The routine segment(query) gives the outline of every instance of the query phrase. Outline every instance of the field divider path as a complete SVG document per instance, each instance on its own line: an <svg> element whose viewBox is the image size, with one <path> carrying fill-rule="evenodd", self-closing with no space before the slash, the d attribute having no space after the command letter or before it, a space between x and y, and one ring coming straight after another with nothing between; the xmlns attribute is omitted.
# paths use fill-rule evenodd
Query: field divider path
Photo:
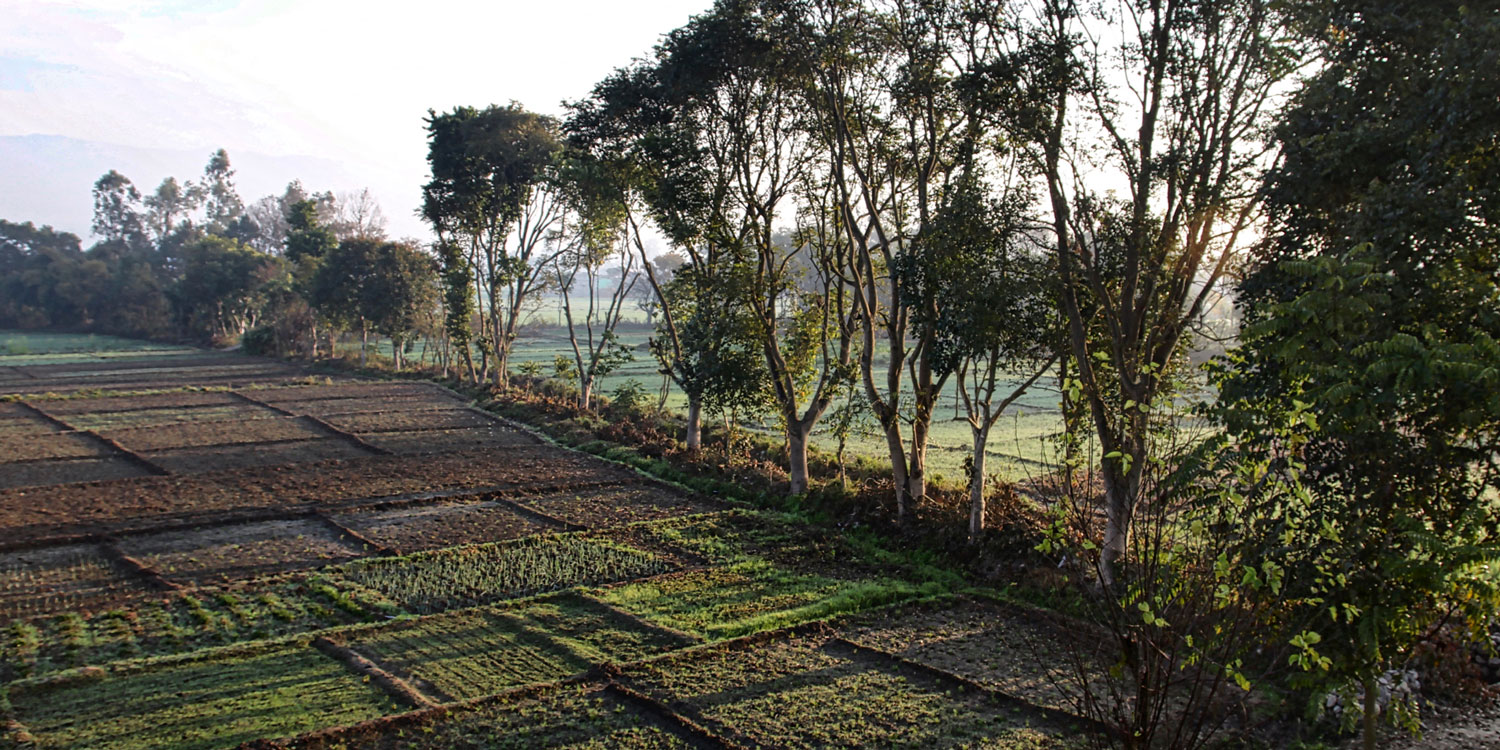
<svg viewBox="0 0 1500 750"><path fill-rule="evenodd" d="M114 453L134 463L154 475L169 476L171 472L145 457L125 447L113 439L104 436L92 430L81 430L42 409L29 401L22 400L17 402L24 408L29 410L41 418L61 428L65 431L87 436L103 444Z"/></svg>
<svg viewBox="0 0 1500 750"><path fill-rule="evenodd" d="M126 553L113 538L105 538L98 546L105 556L126 569L136 577L146 582L156 589L167 592L175 592L183 590L184 586L167 578L155 568Z"/></svg>
<svg viewBox="0 0 1500 750"><path fill-rule="evenodd" d="M741 745L721 736L709 729L700 722L701 717L694 718L677 711L667 704L616 680L612 680L605 685L605 690L626 702L677 728L711 747L727 750L750 750L747 746Z"/></svg>
<svg viewBox="0 0 1500 750"><path fill-rule="evenodd" d="M433 708L441 703L426 695L404 680L362 655L323 636L319 636L310 642L313 648L339 661L355 673L364 676L398 702L416 709Z"/></svg>
<svg viewBox="0 0 1500 750"><path fill-rule="evenodd" d="M701 637L663 625L651 622L633 613L624 610L610 603L589 594L585 591L580 589L571 593L578 598L605 609L629 623L647 631L666 635L683 640L690 644L696 645L704 642ZM635 581L621 582L625 584L637 583L648 578Z"/></svg>
<svg viewBox="0 0 1500 750"><path fill-rule="evenodd" d="M232 397L236 398L247 404L267 409L285 416L291 417L300 416L300 415L278 406L249 396L239 390L230 390L226 392Z"/></svg>
<svg viewBox="0 0 1500 750"><path fill-rule="evenodd" d="M311 519L319 521L335 533L348 540L364 546L374 551L377 556L390 557L401 557L401 551L375 541L369 538L355 530L337 522L334 518L321 511L315 511L309 515Z"/></svg>
<svg viewBox="0 0 1500 750"><path fill-rule="evenodd" d="M231 395L249 404L259 406L287 416L297 418L311 423L321 429L345 440L364 450L376 455L393 455L391 451L369 443L358 436L335 426L320 417L304 414L298 414L289 410L247 395L239 390L230 390Z"/></svg>
<svg viewBox="0 0 1500 750"><path fill-rule="evenodd" d="M836 648L845 649L872 659L889 662L917 672L940 682L985 695L996 702L1042 717L1061 729L1078 724L1086 725L1092 733L1106 735L1110 733L1110 729L1098 721L1054 708L1038 705L995 688L947 670L841 637L833 637L826 643Z"/></svg>

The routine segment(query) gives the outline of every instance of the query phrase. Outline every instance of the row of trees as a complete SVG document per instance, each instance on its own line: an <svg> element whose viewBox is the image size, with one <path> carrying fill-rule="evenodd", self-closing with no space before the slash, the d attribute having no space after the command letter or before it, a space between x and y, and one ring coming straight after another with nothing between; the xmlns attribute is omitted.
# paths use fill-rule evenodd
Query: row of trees
<svg viewBox="0 0 1500 750"><path fill-rule="evenodd" d="M651 352L688 400L686 446L698 447L704 412L761 409L784 428L790 493L809 490L807 442L835 403L857 397L886 438L896 514L904 517L927 496L926 458L938 395L956 385L974 436L971 531L984 524L985 445L998 414L1047 373L1057 377L1066 423L1052 504L1060 522L1049 548L1086 569L1090 597L1116 634L1126 686L1111 709L1132 745L1150 745L1166 706L1181 707L1182 670L1240 683L1251 633L1273 633L1314 683L1357 686L1373 718L1377 677L1449 616L1494 606L1497 533L1493 331L1497 286L1493 205L1494 85L1472 61L1493 58L1499 40L1494 6L1398 3L1134 0L1083 5L1065 0L726 0L665 37L653 54L607 77L559 123L515 105L430 114L424 214L440 237L448 335L477 345L484 363L468 375L501 383L526 299L609 258L650 287L660 310ZM1220 398L1195 417L1218 433L1201 445L1180 431L1186 345L1229 280L1249 324L1243 346L1215 370ZM591 378L607 367L618 298L590 305L586 341L574 337L585 407ZM654 271L644 237L654 227L686 261L669 277ZM1191 745L1204 735L1177 725L1171 742Z"/></svg>

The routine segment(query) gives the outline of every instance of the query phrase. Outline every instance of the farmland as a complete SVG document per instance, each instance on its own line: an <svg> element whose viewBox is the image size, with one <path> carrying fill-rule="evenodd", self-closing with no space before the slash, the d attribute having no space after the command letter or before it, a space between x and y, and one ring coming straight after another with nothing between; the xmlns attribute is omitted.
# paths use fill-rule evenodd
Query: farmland
<svg viewBox="0 0 1500 750"><path fill-rule="evenodd" d="M433 384L332 377L280 362L93 337L4 333L0 362L0 591L0 747L178 748L281 747L586 747L863 746L1052 748L1074 746L1082 727L1052 688L1053 653L1030 646L1057 635L1049 621L1003 605L956 596L951 581L875 559L849 543L765 511L727 505L556 445Z"/></svg>

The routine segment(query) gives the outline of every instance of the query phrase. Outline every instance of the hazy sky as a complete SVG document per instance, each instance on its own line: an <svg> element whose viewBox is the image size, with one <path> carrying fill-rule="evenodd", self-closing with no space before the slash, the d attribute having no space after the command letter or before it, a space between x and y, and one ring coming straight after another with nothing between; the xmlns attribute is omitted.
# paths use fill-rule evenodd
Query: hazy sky
<svg viewBox="0 0 1500 750"><path fill-rule="evenodd" d="M412 218L426 174L423 118L427 110L517 101L534 110L560 115L562 100L582 98L596 80L650 50L659 37L710 6L711 0L539 0L524 2L315 0L5 0L0 29L0 135L55 135L146 148L199 149L206 155L215 147L277 155L307 155L337 160L376 191L397 235L414 233L421 224Z"/></svg>

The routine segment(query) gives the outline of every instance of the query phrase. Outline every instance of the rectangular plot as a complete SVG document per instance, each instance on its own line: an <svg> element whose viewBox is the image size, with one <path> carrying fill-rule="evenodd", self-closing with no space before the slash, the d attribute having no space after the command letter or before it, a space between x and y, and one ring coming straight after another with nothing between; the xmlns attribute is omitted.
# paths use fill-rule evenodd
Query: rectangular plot
<svg viewBox="0 0 1500 750"><path fill-rule="evenodd" d="M1053 624L1039 618L1026 618L1013 609L990 603L968 602L956 607L885 613L844 629L848 640L957 674L1029 702L1061 710L1071 710L1075 701L1061 688L1074 682L1074 653L1069 649L1070 636Z"/></svg>
<svg viewBox="0 0 1500 750"><path fill-rule="evenodd" d="M30 418L34 416L33 412L25 406L19 403L6 402L0 401L0 420L16 418Z"/></svg>
<svg viewBox="0 0 1500 750"><path fill-rule="evenodd" d="M297 413L318 416L379 412L450 408L462 406L464 402L448 393L433 388L405 395L362 398L338 398L285 402L281 402L280 407Z"/></svg>
<svg viewBox="0 0 1500 750"><path fill-rule="evenodd" d="M348 541L324 524L309 519L259 522L129 537L119 543L126 553L155 568L169 579L202 583L284 570L312 568L348 560L366 553L361 545Z"/></svg>
<svg viewBox="0 0 1500 750"><path fill-rule="evenodd" d="M49 434L64 431L61 426L37 416L9 416L0 418L0 436L29 436Z"/></svg>
<svg viewBox="0 0 1500 750"><path fill-rule="evenodd" d="M571 592L565 592L529 601L506 610L565 646L574 653L594 664L632 662L689 645L696 641L683 635L652 627L594 598Z"/></svg>
<svg viewBox="0 0 1500 750"><path fill-rule="evenodd" d="M999 705L980 692L960 690L892 662L867 658L857 652L809 636L749 648L700 650L633 668L626 675L659 700L689 707L715 732L743 746L933 748L962 747L1055 747L1060 739L1036 717Z"/></svg>
<svg viewBox="0 0 1500 750"><path fill-rule="evenodd" d="M539 446L541 441L524 432L495 422L485 426L466 429L405 431L370 433L360 433L361 440L396 454L411 455L442 453L465 450L492 450L504 448Z"/></svg>
<svg viewBox="0 0 1500 750"><path fill-rule="evenodd" d="M496 502L472 503L445 503L348 512L333 515L337 522L384 546L406 553L463 545L508 540L553 530Z"/></svg>
<svg viewBox="0 0 1500 750"><path fill-rule="evenodd" d="M86 412L59 417L75 428L102 431L202 422L218 422L284 418L283 414L266 407L242 403L238 404L210 405L191 407L168 407L121 411Z"/></svg>
<svg viewBox="0 0 1500 750"><path fill-rule="evenodd" d="M104 556L96 546L79 544L15 552L0 552L0 620L10 620L69 610L87 609L149 593L139 582Z"/></svg>
<svg viewBox="0 0 1500 750"><path fill-rule="evenodd" d="M123 396L106 396L91 398L60 399L38 402L44 410L57 415L63 415L156 409L186 409L200 407L245 405L244 401L227 392L217 391L183 391L177 392Z"/></svg>
<svg viewBox="0 0 1500 750"><path fill-rule="evenodd" d="M325 420L338 428L357 433L372 433L417 430L455 429L492 426L496 421L467 408L419 411L403 411L334 415L327 416Z"/></svg>
<svg viewBox="0 0 1500 750"><path fill-rule="evenodd" d="M130 450L147 451L177 448L250 443L284 440L302 440L329 437L327 431L304 420L291 418L228 422L216 422L100 431L103 435L114 439Z"/></svg>
<svg viewBox="0 0 1500 750"><path fill-rule="evenodd" d="M100 441L85 434L73 433L60 433L19 436L0 434L0 463L41 459L103 457L114 452Z"/></svg>
<svg viewBox="0 0 1500 750"><path fill-rule="evenodd" d="M571 523L592 528L600 528L640 521L654 520L719 510L718 506L655 486L626 486L561 492L523 500L524 504L534 507L543 512Z"/></svg>
<svg viewBox="0 0 1500 750"><path fill-rule="evenodd" d="M356 561L336 569L336 575L379 592L413 612L433 612L535 594L580 585L597 584L649 576L665 572L665 563L652 554L617 545L569 535L530 537L514 541L413 554L407 557Z"/></svg>
<svg viewBox="0 0 1500 750"><path fill-rule="evenodd" d="M303 386L258 390L249 394L258 400L282 406L297 402L331 399L362 399L441 394L449 392L436 386L417 383L350 381L342 383Z"/></svg>
<svg viewBox="0 0 1500 750"><path fill-rule="evenodd" d="M151 461L171 472L178 474L192 474L216 471L370 456L371 452L343 438L331 437L266 444L252 443L188 448L145 452Z"/></svg>
<svg viewBox="0 0 1500 750"><path fill-rule="evenodd" d="M530 632L514 618L481 609L425 617L380 630L358 632L348 645L396 672L412 676L434 688L446 697L456 699L474 698L521 685L551 681L589 668L589 664L539 633Z"/></svg>
<svg viewBox="0 0 1500 750"><path fill-rule="evenodd" d="M335 661L310 648L294 645L260 653L225 655L163 663L135 671L91 675L72 680L42 684L15 683L8 688L15 715L35 737L39 748L89 747L169 748L186 749L231 747L254 739L296 734L331 725L350 723L401 710L392 700Z"/></svg>
<svg viewBox="0 0 1500 750"><path fill-rule="evenodd" d="M124 458L110 457L106 458L79 458L40 462L32 462L8 465L0 473L0 489L6 489L119 479L146 476L151 474L137 463Z"/></svg>

